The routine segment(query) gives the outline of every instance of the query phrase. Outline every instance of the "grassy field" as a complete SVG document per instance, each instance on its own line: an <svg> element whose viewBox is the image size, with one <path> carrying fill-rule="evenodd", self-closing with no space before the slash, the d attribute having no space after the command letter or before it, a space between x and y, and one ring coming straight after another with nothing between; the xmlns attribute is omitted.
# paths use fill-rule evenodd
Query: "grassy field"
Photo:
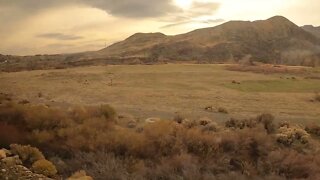
<svg viewBox="0 0 320 180"><path fill-rule="evenodd" d="M157 117L171 120L176 112L188 118L197 118L206 117L223 121L232 117L238 117L255 116L261 113L271 113L276 116L278 120L285 120L303 123L320 120L320 102L311 102L316 91L320 91L320 80L314 79L305 79L303 74L296 75L288 74L271 74L267 75L255 73L231 71L226 70L224 65L204 65L170 64L166 65L135 65L103 66L83 67L70 69L30 71L11 73L0 73L0 93L11 93L16 97L35 103L42 103L53 106L88 105L107 103L115 107L121 115L134 116L142 120L149 117ZM229 114L218 113L214 111L220 107L227 109ZM213 107L213 112L208 112L204 110L208 105ZM231 83L233 81L239 82L240 84ZM313 73L320 73L317 69Z"/></svg>

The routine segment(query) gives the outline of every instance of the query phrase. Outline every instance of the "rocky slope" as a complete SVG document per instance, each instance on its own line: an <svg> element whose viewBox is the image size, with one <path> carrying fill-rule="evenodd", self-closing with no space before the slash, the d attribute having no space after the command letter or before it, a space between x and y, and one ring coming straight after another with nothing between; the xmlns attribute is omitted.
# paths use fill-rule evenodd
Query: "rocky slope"
<svg viewBox="0 0 320 180"><path fill-rule="evenodd" d="M44 175L35 173L31 171L31 170L24 166L22 161L18 155L14 155L11 151L5 149L1 149L0 152L0 179L7 180L18 180L16 179L23 180L30 180L37 179L48 180L52 180L52 179L45 176Z"/></svg>

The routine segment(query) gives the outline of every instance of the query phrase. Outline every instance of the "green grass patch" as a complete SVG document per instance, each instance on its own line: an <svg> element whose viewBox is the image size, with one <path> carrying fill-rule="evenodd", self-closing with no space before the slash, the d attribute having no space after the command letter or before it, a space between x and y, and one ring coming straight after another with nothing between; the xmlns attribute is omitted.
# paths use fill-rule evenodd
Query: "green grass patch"
<svg viewBox="0 0 320 180"><path fill-rule="evenodd" d="M264 80L244 81L240 83L242 84L232 84L232 83L223 85L225 86L225 87L245 92L313 92L320 91L320 84L318 80L289 80L285 79L287 80Z"/></svg>

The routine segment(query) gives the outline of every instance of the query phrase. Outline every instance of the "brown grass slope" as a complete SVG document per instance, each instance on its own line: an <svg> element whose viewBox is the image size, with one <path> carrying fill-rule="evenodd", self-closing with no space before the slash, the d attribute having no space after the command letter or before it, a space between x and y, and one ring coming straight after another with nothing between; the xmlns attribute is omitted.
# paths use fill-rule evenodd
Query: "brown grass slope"
<svg viewBox="0 0 320 180"><path fill-rule="evenodd" d="M253 60L269 63L275 63L299 65L313 65L319 61L320 53L320 41L317 37L301 28L282 16L276 16L269 19L251 22L249 21L231 21L215 27L200 29L184 34L173 36L166 36L160 33L136 34L123 41L101 50L96 53L102 56L124 56L146 57L157 60L161 59L178 60L200 60L208 63L227 60L238 61L249 56Z"/></svg>

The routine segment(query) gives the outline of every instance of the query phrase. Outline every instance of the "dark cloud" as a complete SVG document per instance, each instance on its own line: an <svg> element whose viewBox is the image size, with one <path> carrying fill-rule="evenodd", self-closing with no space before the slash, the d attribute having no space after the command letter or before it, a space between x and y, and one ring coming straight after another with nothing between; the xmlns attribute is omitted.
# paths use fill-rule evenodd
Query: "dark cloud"
<svg viewBox="0 0 320 180"><path fill-rule="evenodd" d="M116 0L92 0L88 1L85 1L87 5L90 5L96 8L102 9L111 14L116 16L133 17L139 18L148 17L157 17L167 15L167 14L180 11L180 9L173 5L172 1L170 0Z"/></svg>
<svg viewBox="0 0 320 180"><path fill-rule="evenodd" d="M60 33L47 33L43 34L40 34L35 37L45 38L59 40L76 40L84 38L80 36L66 34Z"/></svg>
<svg viewBox="0 0 320 180"><path fill-rule="evenodd" d="M171 0L67 0L69 1L63 0L16 0L18 1L12 0L0 0L0 7L14 7L21 8L21 10L31 13L35 11L41 10L54 7L72 5L83 5L88 6L106 11L106 12L115 16L135 18L156 17L163 16L167 14L182 11L178 7L174 6Z"/></svg>

